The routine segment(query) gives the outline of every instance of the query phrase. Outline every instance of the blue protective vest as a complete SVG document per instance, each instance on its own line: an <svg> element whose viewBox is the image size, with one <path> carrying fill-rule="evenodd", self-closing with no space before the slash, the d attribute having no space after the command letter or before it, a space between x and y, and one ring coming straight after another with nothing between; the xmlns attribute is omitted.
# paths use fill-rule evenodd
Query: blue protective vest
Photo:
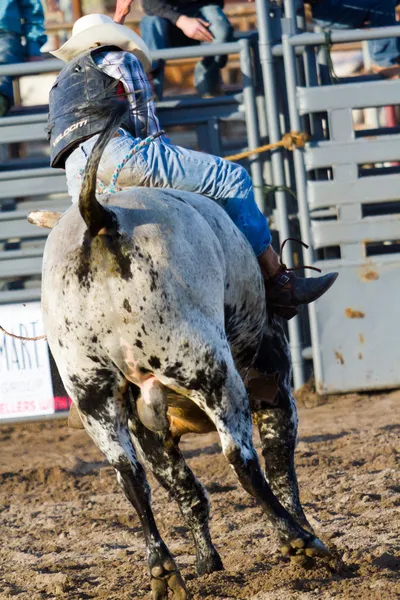
<svg viewBox="0 0 400 600"><path fill-rule="evenodd" d="M64 168L66 159L71 151L80 143L103 130L109 116L105 110L96 110L96 106L101 107L102 99L117 95L118 81L104 73L95 63L93 56L96 52L108 50L119 50L114 47L99 47L80 54L64 66L50 92L49 102L48 130L50 145L50 166L57 168Z"/></svg>

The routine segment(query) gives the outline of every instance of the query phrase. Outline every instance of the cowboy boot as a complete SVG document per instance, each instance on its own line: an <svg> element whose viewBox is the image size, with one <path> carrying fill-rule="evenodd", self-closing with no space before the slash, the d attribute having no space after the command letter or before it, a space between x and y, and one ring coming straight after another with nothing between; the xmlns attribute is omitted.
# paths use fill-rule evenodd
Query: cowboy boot
<svg viewBox="0 0 400 600"><path fill-rule="evenodd" d="M338 277L338 273L334 272L318 277L309 278L301 277L297 277L283 265L274 277L265 281L266 290L268 303L274 312L280 316L289 319L296 315L298 311L296 307L303 304L308 304L315 301L328 291Z"/></svg>
<svg viewBox="0 0 400 600"><path fill-rule="evenodd" d="M280 258L270 246L258 259L264 279L269 310L280 316L289 320L298 313L297 306L304 304L308 304L316 300L324 294L333 284L338 277L338 273L332 273L314 278L296 277L292 271L296 269L289 269L281 262ZM312 269L320 272L320 270L314 267L302 267ZM284 246L287 240L282 244L281 255Z"/></svg>

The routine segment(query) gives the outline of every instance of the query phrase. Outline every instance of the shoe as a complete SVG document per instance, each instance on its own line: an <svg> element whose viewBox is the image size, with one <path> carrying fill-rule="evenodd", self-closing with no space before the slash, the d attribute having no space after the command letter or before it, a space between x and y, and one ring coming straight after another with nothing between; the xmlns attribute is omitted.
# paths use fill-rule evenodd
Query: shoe
<svg viewBox="0 0 400 600"><path fill-rule="evenodd" d="M331 287L338 277L338 273L334 272L320 277L310 278L297 277L291 272L286 269L285 265L282 265L275 277L266 281L266 287L268 302L274 305L282 307L296 307L303 304L308 304L318 299Z"/></svg>
<svg viewBox="0 0 400 600"><path fill-rule="evenodd" d="M307 278L294 276L293 271L302 268L308 268L316 271L321 272L318 268L310 266L288 268L282 261L282 255L285 244L290 240L299 243L308 249L308 246L300 240L293 238L289 238L282 243L280 257L280 267L273 277L264 280L266 291L268 311L288 320L289 320L299 313L297 307L303 304L308 304L316 300L329 290L336 280L338 276L337 272L330 273L319 277Z"/></svg>

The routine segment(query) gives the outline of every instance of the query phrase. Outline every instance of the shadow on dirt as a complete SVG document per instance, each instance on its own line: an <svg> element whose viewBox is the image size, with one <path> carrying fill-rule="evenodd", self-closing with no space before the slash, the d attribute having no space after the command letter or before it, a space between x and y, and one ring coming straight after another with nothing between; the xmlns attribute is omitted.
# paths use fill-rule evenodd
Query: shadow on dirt
<svg viewBox="0 0 400 600"><path fill-rule="evenodd" d="M353 432L347 431L343 431L336 434L331 434L329 433L321 435L303 436L299 437L299 441L307 443L323 442L336 440L346 436L350 436Z"/></svg>

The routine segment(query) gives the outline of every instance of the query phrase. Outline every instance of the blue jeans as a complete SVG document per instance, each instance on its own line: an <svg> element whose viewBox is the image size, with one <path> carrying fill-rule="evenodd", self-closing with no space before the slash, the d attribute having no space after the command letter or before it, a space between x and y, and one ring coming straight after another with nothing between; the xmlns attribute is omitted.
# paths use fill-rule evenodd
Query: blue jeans
<svg viewBox="0 0 400 600"><path fill-rule="evenodd" d="M121 170L117 183L118 187L125 188L132 186L162 188L171 188L205 195L222 206L250 243L256 255L260 255L271 243L271 237L266 218L259 210L255 201L251 179L246 170L238 164L229 162L219 157L168 144L161 141L155 141L146 145L134 155ZM119 130L120 137L114 137L106 147L99 165L98 177L104 185L108 185L115 168L141 139L133 137L122 129ZM73 202L78 201L84 167L98 137L98 134L78 146L66 160L66 170L68 190Z"/></svg>
<svg viewBox="0 0 400 600"><path fill-rule="evenodd" d="M151 51L159 50L174 47L179 47L198 44L199 42L186 37L180 29L167 19L156 16L144 16L140 24L141 35ZM225 43L233 40L233 29L228 19L221 8L216 5L208 5L192 11L188 6L185 15L191 17L198 17L210 23L209 30L213 36L215 43ZM194 76L196 89L201 94L213 94L218 91L220 79L220 69L226 65L227 55L221 56L205 57L195 67ZM162 98L164 82L164 61L154 61L152 70L155 92L158 98Z"/></svg>
<svg viewBox="0 0 400 600"><path fill-rule="evenodd" d="M362 28L366 26L372 28L397 25L395 13L396 0L318 0L312 7L313 20L323 28L336 29ZM388 38L367 41L373 63L381 67L387 67L398 63L400 55L400 38Z"/></svg>
<svg viewBox="0 0 400 600"><path fill-rule="evenodd" d="M20 36L14 33L8 33L0 30L0 64L11 64L23 62L25 61L25 53L22 45ZM7 98L10 107L13 105L14 101L12 79L10 76L0 76L0 93Z"/></svg>

